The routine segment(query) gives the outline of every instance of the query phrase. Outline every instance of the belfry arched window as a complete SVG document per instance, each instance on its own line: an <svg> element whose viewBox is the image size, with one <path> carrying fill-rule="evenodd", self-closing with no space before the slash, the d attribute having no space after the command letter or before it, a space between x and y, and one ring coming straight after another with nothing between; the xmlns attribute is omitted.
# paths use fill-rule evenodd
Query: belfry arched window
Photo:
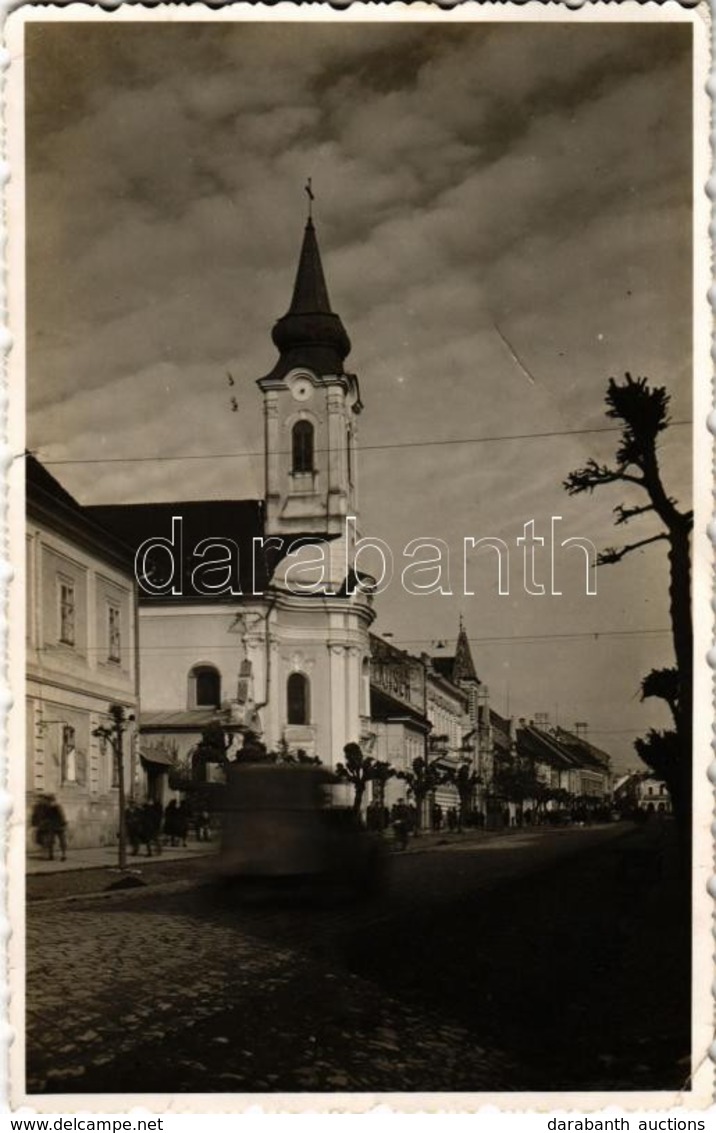
<svg viewBox="0 0 716 1133"><path fill-rule="evenodd" d="M221 676L217 668L210 665L197 665L190 671L190 701L193 707L219 707L221 703Z"/></svg>
<svg viewBox="0 0 716 1133"><path fill-rule="evenodd" d="M292 472L297 473L308 473L313 471L314 461L314 428L310 421L301 419L292 428Z"/></svg>
<svg viewBox="0 0 716 1133"><path fill-rule="evenodd" d="M303 673L295 672L290 674L287 683L287 724L303 725L310 723L310 686L308 678Z"/></svg>

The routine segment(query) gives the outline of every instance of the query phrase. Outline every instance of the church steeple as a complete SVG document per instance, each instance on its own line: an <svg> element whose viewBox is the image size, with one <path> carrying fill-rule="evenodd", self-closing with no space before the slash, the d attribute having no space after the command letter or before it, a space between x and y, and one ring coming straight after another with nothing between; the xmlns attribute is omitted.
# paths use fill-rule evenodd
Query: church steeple
<svg viewBox="0 0 716 1133"><path fill-rule="evenodd" d="M473 682L480 683L476 672L468 638L461 615L453 667L453 681L458 684L462 682Z"/></svg>
<svg viewBox="0 0 716 1133"><path fill-rule="evenodd" d="M343 369L351 344L339 316L332 310L314 226L309 208L289 309L273 327L272 336L280 354L271 372L257 381L264 396L266 492L266 533L332 536L330 583L342 584L352 555L335 536L345 535L347 516L358 517L356 441L356 417L363 410L357 377ZM309 202L313 199L308 183Z"/></svg>
<svg viewBox="0 0 716 1133"><path fill-rule="evenodd" d="M281 355L268 378L279 379L293 369L304 365L320 377L344 374L343 363L350 351L351 343L339 316L332 311L324 274L313 220L309 214L304 234L290 307L286 314L275 323L272 333L272 338Z"/></svg>

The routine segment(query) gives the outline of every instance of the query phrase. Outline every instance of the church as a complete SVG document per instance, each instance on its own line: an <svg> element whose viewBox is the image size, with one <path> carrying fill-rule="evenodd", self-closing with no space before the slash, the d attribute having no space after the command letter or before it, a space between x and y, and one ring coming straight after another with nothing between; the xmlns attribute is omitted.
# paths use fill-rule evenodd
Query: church
<svg viewBox="0 0 716 1133"><path fill-rule="evenodd" d="M256 380L257 396L264 398L265 498L95 506L87 509L92 518L133 550L139 577L140 714L139 754L152 793L161 796L170 766L189 767L192 751L208 723L219 719L237 748L247 731L257 734L269 750L303 751L330 766L341 760L347 742L366 742L370 735L370 626L374 619L370 578L353 570L354 550L361 526L357 492L357 423L362 407L358 378L344 366L352 345L341 320L331 307L313 220L308 215L290 305L271 331L279 355L271 371ZM293 581L305 544L323 551L323 573L320 585L300 586ZM237 548L230 561L216 556L228 546Z"/></svg>

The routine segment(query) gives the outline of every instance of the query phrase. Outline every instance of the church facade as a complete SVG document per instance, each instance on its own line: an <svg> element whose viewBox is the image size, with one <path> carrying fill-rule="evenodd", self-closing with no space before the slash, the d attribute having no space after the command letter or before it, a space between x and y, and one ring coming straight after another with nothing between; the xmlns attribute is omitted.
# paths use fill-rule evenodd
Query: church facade
<svg viewBox="0 0 716 1133"><path fill-rule="evenodd" d="M239 748L247 730L257 735L269 750L303 751L331 766L342 759L345 743L365 741L370 732L369 628L374 618L369 578L353 570L354 545L360 529L357 490L357 421L362 408L358 380L344 365L351 344L339 316L331 309L314 224L309 217L304 234L290 307L271 332L279 355L272 370L256 382L264 406L265 495L263 500L219 500L100 506L87 510L135 550L139 586L141 732L139 738L141 761L160 798L166 793L167 771L172 764L186 767L208 721L219 720ZM312 571L301 563L319 557L322 563Z"/></svg>

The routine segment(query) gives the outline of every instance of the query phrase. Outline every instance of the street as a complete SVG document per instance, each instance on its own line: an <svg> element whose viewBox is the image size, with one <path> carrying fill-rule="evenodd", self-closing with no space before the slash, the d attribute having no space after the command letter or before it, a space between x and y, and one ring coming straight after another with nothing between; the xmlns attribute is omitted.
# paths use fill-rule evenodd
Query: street
<svg viewBox="0 0 716 1133"><path fill-rule="evenodd" d="M168 885L70 901L40 901L27 908L27 1092L205 1092L583 1089L672 1088L688 1074L688 928L654 934L652 923L670 912L654 878L623 868L634 843L654 835L615 825L515 832L391 857L385 892L370 904L325 906L315 901L243 900L200 877L195 885ZM671 990L655 1003L646 986L652 968Z"/></svg>

